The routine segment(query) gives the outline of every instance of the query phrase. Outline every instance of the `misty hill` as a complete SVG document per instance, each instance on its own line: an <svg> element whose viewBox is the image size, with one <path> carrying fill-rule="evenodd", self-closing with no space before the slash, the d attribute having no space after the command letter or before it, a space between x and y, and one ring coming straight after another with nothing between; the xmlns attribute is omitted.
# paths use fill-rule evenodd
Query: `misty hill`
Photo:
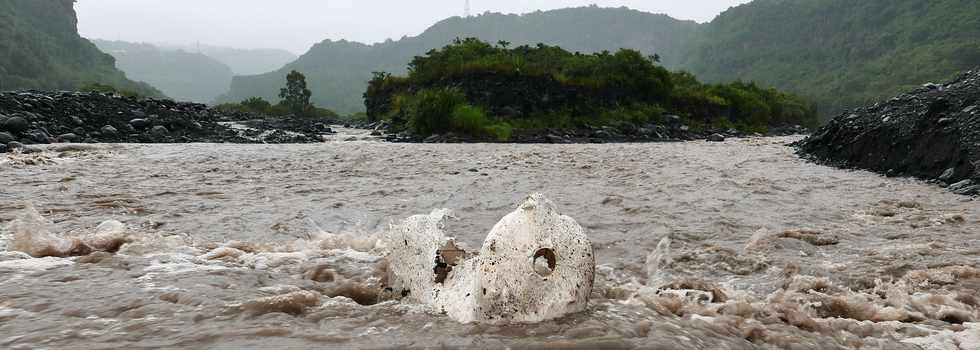
<svg viewBox="0 0 980 350"><path fill-rule="evenodd" d="M517 15L486 14L468 18L455 17L439 22L420 35L372 45L341 41L324 41L283 69L269 74L236 78L223 101L239 101L252 95L274 100L287 72L296 69L308 75L316 103L342 112L363 111L361 96L372 71L385 71L397 74L405 73L405 62L432 49L442 47L457 37L475 37L491 42L507 40L513 45L543 43L583 52L632 48L647 54L659 54L666 68L688 70L707 82L726 82L741 79L774 86L801 95L817 104L823 116L830 116L843 108L859 106L870 100L891 95L912 85L943 80L980 61L980 9L975 0L922 1L918 0L757 0L751 3L730 9L708 24L681 21L665 16L618 8L585 7Z"/></svg>
<svg viewBox="0 0 980 350"><path fill-rule="evenodd" d="M129 80L121 71L115 68L113 57L102 52L90 42L79 36L77 29L77 19L72 0L2 0L0 4L0 90L42 89L47 90L74 90L93 84L111 85L118 89L151 96L162 96L160 92L149 86Z"/></svg>
<svg viewBox="0 0 980 350"><path fill-rule="evenodd" d="M789 90L818 102L824 116L835 114L845 108L854 108L928 82L943 81L980 63L980 8L976 0L952 0L932 1L910 0L757 0L725 12L703 28L699 43L683 66L701 78L713 82L729 81L739 79L751 80Z"/></svg>
<svg viewBox="0 0 980 350"><path fill-rule="evenodd" d="M385 71L398 74L406 73L406 62L435 48L441 48L457 37L475 37L489 42L508 41L513 46L543 42L570 50L586 53L632 48L649 55L659 54L666 66L672 66L681 61L687 44L693 37L698 25L694 22L677 20L664 15L653 14L622 8L583 7L519 15L488 14L467 18L453 17L437 23L419 36L370 45L346 41L325 41L318 44L300 58L275 72L255 76L235 77L229 93L218 100L222 102L237 102L249 97L256 96L275 101L289 71L298 70L307 76L315 103L343 113L364 110L363 94L374 71Z"/></svg>
<svg viewBox="0 0 980 350"><path fill-rule="evenodd" d="M234 75L229 67L218 61L202 54L189 52L182 50L164 50L150 44L118 41L91 40L100 49L116 58L116 66L132 79L148 83L161 90L168 96L177 100L207 103L226 91Z"/></svg>
<svg viewBox="0 0 980 350"><path fill-rule="evenodd" d="M235 75L250 75L266 73L276 70L289 63L297 59L296 55L289 51L277 49L241 49L207 45L178 45L158 44L157 46L163 49L176 50L183 50L189 52L199 52L225 64L233 71Z"/></svg>

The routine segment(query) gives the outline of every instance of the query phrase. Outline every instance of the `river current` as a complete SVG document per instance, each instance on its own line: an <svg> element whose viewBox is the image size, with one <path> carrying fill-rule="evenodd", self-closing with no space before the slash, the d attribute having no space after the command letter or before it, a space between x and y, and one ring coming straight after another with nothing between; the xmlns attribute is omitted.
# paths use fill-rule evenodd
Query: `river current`
<svg viewBox="0 0 980 350"><path fill-rule="evenodd" d="M720 143L703 142L584 145L393 144L345 137L328 143L304 145L107 145L50 148L40 153L0 155L0 349L210 348L523 349L980 349L980 210L980 202L922 182L818 165L799 159L788 145L795 137L738 139ZM380 283L386 269L384 232L407 217L445 207L456 213L446 230L470 247L479 247L492 226L530 193L542 193L586 229L596 254L596 282L587 311L553 321L521 325L460 324L425 306L380 298ZM83 241L113 253L72 250L64 245Z"/></svg>

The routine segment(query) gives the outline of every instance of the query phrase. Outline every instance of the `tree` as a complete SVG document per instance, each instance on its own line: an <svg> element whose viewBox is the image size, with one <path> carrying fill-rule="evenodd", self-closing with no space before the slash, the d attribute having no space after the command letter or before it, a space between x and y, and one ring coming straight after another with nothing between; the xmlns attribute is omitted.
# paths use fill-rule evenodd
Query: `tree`
<svg viewBox="0 0 980 350"><path fill-rule="evenodd" d="M287 76L287 80L286 87L281 89L279 95L282 100L280 104L287 108L290 112L298 116L304 116L309 114L313 109L310 99L313 93L307 88L306 77L300 72L293 70Z"/></svg>

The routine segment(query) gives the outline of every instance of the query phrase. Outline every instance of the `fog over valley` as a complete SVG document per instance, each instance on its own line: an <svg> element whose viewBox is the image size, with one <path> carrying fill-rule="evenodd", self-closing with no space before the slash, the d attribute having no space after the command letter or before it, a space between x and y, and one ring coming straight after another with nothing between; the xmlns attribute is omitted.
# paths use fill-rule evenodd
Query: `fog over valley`
<svg viewBox="0 0 980 350"><path fill-rule="evenodd" d="M423 1L355 0L289 0L273 1L251 0L79 0L76 6L79 18L79 32L83 37L122 41L185 44L197 42L239 48L279 48L302 54L313 44L326 39L342 39L370 43L417 35L437 21L450 17L464 15L464 0L429 0ZM472 14L479 14L486 11L506 13L523 13L594 4L605 7L625 6L642 11L668 14L676 18L706 22L729 7L747 2L746 0L702 0L696 1L642 0L471 0Z"/></svg>

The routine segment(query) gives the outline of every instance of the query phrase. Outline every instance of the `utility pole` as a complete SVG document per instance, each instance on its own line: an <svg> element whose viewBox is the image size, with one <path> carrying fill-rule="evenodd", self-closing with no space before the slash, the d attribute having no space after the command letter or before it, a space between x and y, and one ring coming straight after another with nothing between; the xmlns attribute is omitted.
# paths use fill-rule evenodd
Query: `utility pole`
<svg viewBox="0 0 980 350"><path fill-rule="evenodd" d="M471 7L470 0L465 0L464 15L464 17L470 17L471 15Z"/></svg>

